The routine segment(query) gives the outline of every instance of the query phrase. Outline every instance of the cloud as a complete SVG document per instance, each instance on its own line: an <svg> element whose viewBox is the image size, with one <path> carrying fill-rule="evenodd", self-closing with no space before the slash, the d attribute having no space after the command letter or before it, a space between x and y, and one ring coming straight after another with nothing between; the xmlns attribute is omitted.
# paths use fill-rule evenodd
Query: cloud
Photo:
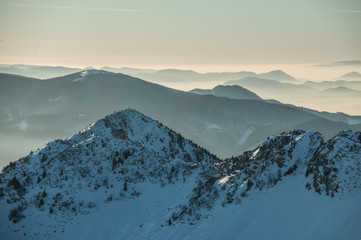
<svg viewBox="0 0 361 240"><path fill-rule="evenodd" d="M336 10L336 12L347 13L361 13L361 10Z"/></svg>
<svg viewBox="0 0 361 240"><path fill-rule="evenodd" d="M64 6L60 6L42 5L37 5L19 4L5 4L9 6L22 7L41 8L64 9L81 10L100 11L105 11L124 12L143 12L143 10L129 9L108 8L96 8L82 7Z"/></svg>
<svg viewBox="0 0 361 240"><path fill-rule="evenodd" d="M349 61L341 61L333 62L325 64L322 64L314 65L311 67L333 67L350 66L361 66L361 61L359 60L353 60Z"/></svg>

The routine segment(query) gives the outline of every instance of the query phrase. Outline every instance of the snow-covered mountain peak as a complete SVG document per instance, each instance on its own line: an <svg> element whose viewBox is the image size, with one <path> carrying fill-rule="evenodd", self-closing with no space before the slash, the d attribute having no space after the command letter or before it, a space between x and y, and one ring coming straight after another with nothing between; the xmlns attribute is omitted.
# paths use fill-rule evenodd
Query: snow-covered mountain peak
<svg viewBox="0 0 361 240"><path fill-rule="evenodd" d="M170 184L184 185L186 190L182 197L186 199L198 182L204 182L209 175L217 175L214 164L218 161L216 157L154 120L132 109L128 109L123 111L111 114L96 122L86 129L66 139L52 141L43 148L18 161L7 166L0 175L0 201L7 201L6 207L1 207L0 228L4 229L6 224L33 221L25 216L40 217L37 227L44 224L48 227L45 234L49 234L49 227L57 231L66 225L55 223L60 219L71 221L77 214L84 215L91 213L98 208L114 201L122 201L140 196L142 192L142 184L155 184L160 188ZM50 221L43 222L44 216L49 214ZM9 232L4 233L0 232L0 236L12 236Z"/></svg>
<svg viewBox="0 0 361 240"><path fill-rule="evenodd" d="M100 134L104 136L111 137L119 138L124 140L130 137L133 141L135 136L140 137L139 135L145 135L151 131L155 131L158 127L165 131L166 131L165 127L161 124L156 122L137 111L133 109L127 109L122 111L111 114L96 122L82 132L82 134L88 133L89 134Z"/></svg>
<svg viewBox="0 0 361 240"><path fill-rule="evenodd" d="M136 143L151 150L164 157L169 157L183 159L187 160L192 159L198 159L196 151L199 147L189 141L184 139L181 135L171 130L160 123L152 119L133 109L130 108L125 110L111 114L96 122L78 134L68 139L76 139L80 136L84 138L93 138L97 136L101 136L107 139L113 139L132 142L132 143ZM203 148L202 151L206 151Z"/></svg>

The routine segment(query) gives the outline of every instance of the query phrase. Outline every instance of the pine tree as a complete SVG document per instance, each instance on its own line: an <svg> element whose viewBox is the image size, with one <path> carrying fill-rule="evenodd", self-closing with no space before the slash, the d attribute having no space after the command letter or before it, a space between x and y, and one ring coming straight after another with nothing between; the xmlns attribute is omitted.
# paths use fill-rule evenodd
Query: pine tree
<svg viewBox="0 0 361 240"><path fill-rule="evenodd" d="M127 191L127 182L125 180L124 184L124 188L123 186L124 191Z"/></svg>
<svg viewBox="0 0 361 240"><path fill-rule="evenodd" d="M117 163L116 158L115 160L115 156L112 161L112 168L113 172Z"/></svg>
<svg viewBox="0 0 361 240"><path fill-rule="evenodd" d="M43 198L41 198L38 204L38 207L42 207L40 206L44 205L44 201Z"/></svg>
<svg viewBox="0 0 361 240"><path fill-rule="evenodd" d="M41 162L45 162L48 158L47 155L43 154L42 159L41 157Z"/></svg>

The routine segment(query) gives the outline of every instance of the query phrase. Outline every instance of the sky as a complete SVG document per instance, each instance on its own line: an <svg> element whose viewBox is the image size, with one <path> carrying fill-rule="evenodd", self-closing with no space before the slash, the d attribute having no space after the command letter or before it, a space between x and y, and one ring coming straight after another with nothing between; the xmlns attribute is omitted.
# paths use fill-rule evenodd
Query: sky
<svg viewBox="0 0 361 240"><path fill-rule="evenodd" d="M139 1L105 0L99 1L89 0L0 0L0 63L11 64L61 65L72 67L96 67L109 66L116 67L169 68L192 69L201 71L250 70L255 66L269 67L323 64L338 61L361 60L361 0L355 0L240 0L200 0L196 1L186 0L181 1L155 0Z"/></svg>

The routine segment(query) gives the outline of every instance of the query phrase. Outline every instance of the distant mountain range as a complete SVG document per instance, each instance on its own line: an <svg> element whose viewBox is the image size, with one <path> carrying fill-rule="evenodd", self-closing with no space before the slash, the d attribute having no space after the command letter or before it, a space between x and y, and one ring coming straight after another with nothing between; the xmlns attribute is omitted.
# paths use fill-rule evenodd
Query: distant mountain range
<svg viewBox="0 0 361 240"><path fill-rule="evenodd" d="M83 130L65 139L51 141L40 149L5 167L0 174L0 239L7 239L210 239L358 239L361 234L361 164L361 132L342 131L327 141L319 132L295 130L268 138L260 145L252 150L231 158L220 159L160 123L131 108L104 117ZM78 84L95 81L89 74L74 78L63 78L46 84L63 84L68 81ZM140 80L133 79L138 86ZM117 78L126 76L110 75ZM247 104L253 105L258 100ZM286 113L282 118L287 119Z"/></svg>
<svg viewBox="0 0 361 240"><path fill-rule="evenodd" d="M318 82L308 81L304 83L304 85L318 89L324 90L328 88L331 88L344 87L356 90L361 90L361 81L353 80L355 81L345 80L337 80L335 81L326 81Z"/></svg>
<svg viewBox="0 0 361 240"><path fill-rule="evenodd" d="M46 79L62 76L82 71L82 69L78 68L72 68L60 66L48 66L32 65L28 65L18 64L14 65L0 64L0 73L4 73L20 75L33 78Z"/></svg>
<svg viewBox="0 0 361 240"><path fill-rule="evenodd" d="M356 92L361 90L361 81L342 80L317 82L308 81L304 83L290 83L282 82L265 78L253 77L246 77L238 80L225 81L224 85L238 85L247 89L255 93L264 99L274 99L284 103L289 103L300 106L304 106L308 108L319 109L323 109L324 111L337 112L346 112L355 115L360 115L361 103L361 96ZM347 88L350 94L346 93L345 88ZM329 103L331 99L332 104Z"/></svg>
<svg viewBox="0 0 361 240"><path fill-rule="evenodd" d="M117 74L105 71L95 70L87 70L65 76L42 81L36 79L6 74L0 74L0 119L1 161L3 165L24 155L31 150L39 147L52 139L63 138L84 128L91 123L110 112L125 109L130 107L141 111L155 119L159 120L178 132L221 157L235 156L263 141L266 137L295 129L314 130L320 131L328 139L341 130L361 130L361 118L340 114L322 113L303 108L299 108L273 101L267 101L244 99L238 100L208 95L194 94L171 89L122 74Z"/></svg>
<svg viewBox="0 0 361 240"><path fill-rule="evenodd" d="M318 91L311 87L300 84L288 83L281 82L274 80L265 78L253 77L248 77L238 80L234 80L226 81L223 85L239 85L265 97L262 98L269 98L276 99L275 96L282 98L287 97L293 97L301 95L301 96L314 94Z"/></svg>
<svg viewBox="0 0 361 240"><path fill-rule="evenodd" d="M184 89L193 87L197 87L212 84L220 84L228 80L245 78L246 77L266 77L270 79L275 80L282 82L297 82L297 80L280 70L277 70L266 73L256 74L257 73L243 71L239 72L221 72L199 73L189 70L168 69L152 72L146 72L140 71L139 73L135 72L129 75L136 77L155 83L175 87L179 89ZM115 72L122 72L122 68L120 70Z"/></svg>
<svg viewBox="0 0 361 240"><path fill-rule="evenodd" d="M329 88L325 90L324 90L320 93L325 96L332 97L336 97L356 97L361 98L361 91L357 90L355 90L345 87L338 87L334 88Z"/></svg>
<svg viewBox="0 0 361 240"><path fill-rule="evenodd" d="M236 72L221 72L199 73L189 70L170 69L156 70L152 69L103 67L102 70L118 73L122 73L171 88L187 91L194 89L209 89L222 84L231 85L238 85L253 92L262 98L268 100L272 99L283 103L287 103L308 108L321 110L331 112L344 112L354 115L360 115L361 101L357 95L353 94L344 99L345 95L336 95L328 96L320 91L330 88L345 87L355 90L361 91L361 82L358 77L358 72L352 72L344 75L343 80L332 81L314 82L309 81L305 83L296 79L280 70L276 70L265 73L258 74L251 72L244 71ZM19 75L44 79L54 77L58 77L81 71L81 69L75 68L23 65L3 65L0 65L0 72L17 74ZM329 104L331 97L333 103ZM93 69L89 67L84 70Z"/></svg>
<svg viewBox="0 0 361 240"><path fill-rule="evenodd" d="M218 72L200 73L190 70L168 69L159 70L149 69L131 68L125 67L121 68L107 67L103 67L99 69L116 73L120 73L143 79L151 82L160 84L179 89L185 89L188 85L188 90L198 87L203 86L205 81L209 86L209 83L213 83L220 84L228 80L238 79L246 77L262 77L283 82L297 82L297 80L280 70L276 70L265 73L257 74L253 72L246 71L234 72ZM25 65L21 64L14 65L0 64L0 72L35 78L44 79L63 76L85 70L89 70L91 67L83 69L58 66Z"/></svg>

